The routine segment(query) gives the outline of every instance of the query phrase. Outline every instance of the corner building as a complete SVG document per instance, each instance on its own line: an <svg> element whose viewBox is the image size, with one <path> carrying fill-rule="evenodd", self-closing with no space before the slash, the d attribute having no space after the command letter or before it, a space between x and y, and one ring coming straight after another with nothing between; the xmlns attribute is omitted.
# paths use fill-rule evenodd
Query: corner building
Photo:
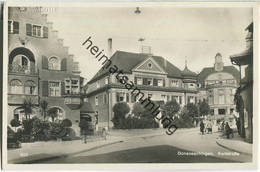
<svg viewBox="0 0 260 172"><path fill-rule="evenodd" d="M68 53L68 47L63 45L63 39L58 38L58 31L54 30L52 26L52 23L47 21L47 15L41 13L41 8L23 8L14 7L9 8L8 21L8 53L9 57L8 66L8 125L11 119L16 118L20 120L25 119L24 111L21 107L25 99L31 99L34 105L32 117L33 116L41 114L39 105L42 99L48 101L48 109L54 108L58 113L58 119L63 119L67 118L71 120L73 124L73 127L78 134L78 123L80 119L80 108L83 103L80 97L81 90L83 83L83 78L80 77L80 72L78 67L78 63L73 60L73 55Z"/></svg>

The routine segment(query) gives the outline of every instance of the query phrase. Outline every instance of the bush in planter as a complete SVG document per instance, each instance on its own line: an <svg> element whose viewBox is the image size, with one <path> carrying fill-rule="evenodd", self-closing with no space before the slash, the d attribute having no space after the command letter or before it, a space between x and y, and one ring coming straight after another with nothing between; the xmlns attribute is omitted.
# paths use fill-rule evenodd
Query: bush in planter
<svg viewBox="0 0 260 172"><path fill-rule="evenodd" d="M153 119L149 118L135 118L127 117L129 118L121 119L120 118L120 123L119 128L122 129L142 129L153 128L157 128L159 127L158 123L156 123Z"/></svg>
<svg viewBox="0 0 260 172"><path fill-rule="evenodd" d="M38 141L46 141L50 139L50 133L49 135L50 126L50 122L48 121L44 121L37 118L33 122L33 126L32 135L33 135L35 140Z"/></svg>
<svg viewBox="0 0 260 172"><path fill-rule="evenodd" d="M22 126L21 125L20 121L16 119L12 119L10 122L10 124L13 128L14 126L16 131L16 127Z"/></svg>

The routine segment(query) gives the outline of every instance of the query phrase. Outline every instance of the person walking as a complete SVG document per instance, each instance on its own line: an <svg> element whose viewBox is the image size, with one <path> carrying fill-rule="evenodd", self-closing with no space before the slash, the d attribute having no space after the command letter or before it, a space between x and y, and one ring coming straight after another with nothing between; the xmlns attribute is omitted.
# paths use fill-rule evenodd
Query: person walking
<svg viewBox="0 0 260 172"><path fill-rule="evenodd" d="M240 136L240 124L241 126L240 122L240 118L238 118L240 117L236 118L236 124L238 133Z"/></svg>
<svg viewBox="0 0 260 172"><path fill-rule="evenodd" d="M203 122L203 120L201 120L200 125L200 131L202 134L203 136L204 134L205 126Z"/></svg>
<svg viewBox="0 0 260 172"><path fill-rule="evenodd" d="M227 138L230 138L230 134L231 134L233 138L233 131L230 127L227 121L225 127Z"/></svg>

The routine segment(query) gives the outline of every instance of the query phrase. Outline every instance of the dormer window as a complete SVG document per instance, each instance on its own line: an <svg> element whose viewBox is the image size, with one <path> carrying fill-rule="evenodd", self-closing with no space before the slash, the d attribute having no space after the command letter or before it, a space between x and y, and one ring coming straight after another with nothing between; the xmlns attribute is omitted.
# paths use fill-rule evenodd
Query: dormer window
<svg viewBox="0 0 260 172"><path fill-rule="evenodd" d="M96 87L99 88L100 86L100 84L98 80L96 83Z"/></svg>

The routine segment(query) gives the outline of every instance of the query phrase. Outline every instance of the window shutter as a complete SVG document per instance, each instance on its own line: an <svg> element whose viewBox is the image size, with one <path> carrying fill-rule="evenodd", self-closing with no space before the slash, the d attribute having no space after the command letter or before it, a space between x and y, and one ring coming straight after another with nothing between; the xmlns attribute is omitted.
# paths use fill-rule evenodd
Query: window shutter
<svg viewBox="0 0 260 172"><path fill-rule="evenodd" d="M26 24L26 35L31 36L32 36L32 25L30 24Z"/></svg>
<svg viewBox="0 0 260 172"><path fill-rule="evenodd" d="M66 71L67 67L67 59L65 57L63 60L62 58L61 65L61 69L62 71Z"/></svg>
<svg viewBox="0 0 260 172"><path fill-rule="evenodd" d="M134 80L135 86L137 83L137 78L135 76Z"/></svg>
<svg viewBox="0 0 260 172"><path fill-rule="evenodd" d="M120 94L116 93L116 101L119 102L119 95Z"/></svg>
<svg viewBox="0 0 260 172"><path fill-rule="evenodd" d="M47 97L49 93L48 92L48 81L42 81L42 96L46 96Z"/></svg>
<svg viewBox="0 0 260 172"><path fill-rule="evenodd" d="M147 78L143 78L143 85L148 85Z"/></svg>
<svg viewBox="0 0 260 172"><path fill-rule="evenodd" d="M158 80L157 79L153 79L153 84L154 86L158 86Z"/></svg>
<svg viewBox="0 0 260 172"><path fill-rule="evenodd" d="M43 38L48 38L48 27L44 26L43 27Z"/></svg>
<svg viewBox="0 0 260 172"><path fill-rule="evenodd" d="M19 34L19 22L15 21L13 23L13 30L14 34Z"/></svg>
<svg viewBox="0 0 260 172"><path fill-rule="evenodd" d="M165 80L163 78L163 87L165 87Z"/></svg>
<svg viewBox="0 0 260 172"><path fill-rule="evenodd" d="M63 82L61 82L61 95L65 95L65 83Z"/></svg>
<svg viewBox="0 0 260 172"><path fill-rule="evenodd" d="M11 27L12 21L8 21L8 33L11 33Z"/></svg>
<svg viewBox="0 0 260 172"><path fill-rule="evenodd" d="M46 56L42 56L42 69L48 69L48 60Z"/></svg>

